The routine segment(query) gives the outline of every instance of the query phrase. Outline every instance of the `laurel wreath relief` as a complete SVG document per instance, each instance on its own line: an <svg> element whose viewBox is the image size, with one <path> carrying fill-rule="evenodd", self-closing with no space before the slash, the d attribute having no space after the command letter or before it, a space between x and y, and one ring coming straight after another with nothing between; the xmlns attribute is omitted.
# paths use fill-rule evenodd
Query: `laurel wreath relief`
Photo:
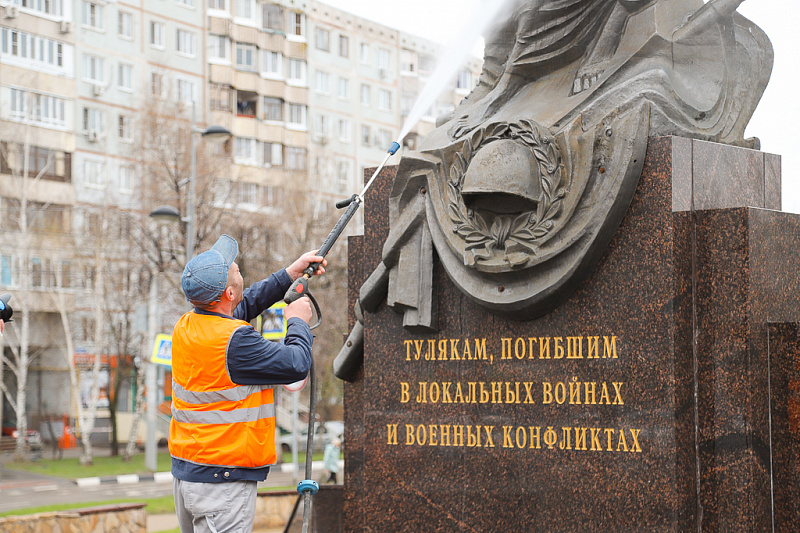
<svg viewBox="0 0 800 533"><path fill-rule="evenodd" d="M497 124L479 132L476 137L466 139L451 166L448 184L448 213L453 226L453 232L466 242L464 261L467 266L474 267L478 261L501 260L513 267L522 267L537 253L541 244L554 228L566 191L561 185L562 177L561 152L556 140L532 121L524 120L513 124ZM535 210L518 214L500 215L475 211L466 206L461 195L466 171L474 154L484 145L499 139L519 140L530 147L540 170L542 194Z"/></svg>

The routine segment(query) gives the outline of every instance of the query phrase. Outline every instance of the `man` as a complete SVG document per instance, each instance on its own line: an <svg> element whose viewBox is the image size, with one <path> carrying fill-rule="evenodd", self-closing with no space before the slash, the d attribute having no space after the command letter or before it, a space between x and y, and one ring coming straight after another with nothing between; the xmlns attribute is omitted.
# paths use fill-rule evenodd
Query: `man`
<svg viewBox="0 0 800 533"><path fill-rule="evenodd" d="M210 250L197 255L187 263L181 279L182 290L195 308L180 319L174 328L172 342L173 400L169 440L176 512L182 533L251 531L254 519L257 482L266 479L270 465L275 463L275 423L272 385L296 382L305 378L311 366L312 335L307 323L312 318L308 298L302 298L283 309L289 325L283 345L267 341L248 323L281 298L294 280L312 263L323 262L315 274L323 274L326 262L314 253L306 253L290 266L243 290L243 279L234 260L238 254L238 243L224 234Z"/></svg>

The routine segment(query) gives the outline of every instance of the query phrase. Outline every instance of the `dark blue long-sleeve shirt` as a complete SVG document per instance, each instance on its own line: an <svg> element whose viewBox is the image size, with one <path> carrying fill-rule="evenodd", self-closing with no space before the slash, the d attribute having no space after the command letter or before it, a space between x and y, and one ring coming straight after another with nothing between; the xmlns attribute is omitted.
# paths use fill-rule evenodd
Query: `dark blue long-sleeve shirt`
<svg viewBox="0 0 800 533"><path fill-rule="evenodd" d="M292 383L304 379L310 370L312 354L311 350L313 338L309 327L301 318L290 318L283 344L264 339L254 328L238 328L231 337L225 364L232 382L243 385L268 385ZM195 313L212 315L250 321L281 299L293 281L284 269L254 284L244 291L243 299L234 311L232 317L195 308ZM263 481L268 476L269 468L226 468L195 464L172 457L172 475L179 479L192 482L218 482L248 480Z"/></svg>

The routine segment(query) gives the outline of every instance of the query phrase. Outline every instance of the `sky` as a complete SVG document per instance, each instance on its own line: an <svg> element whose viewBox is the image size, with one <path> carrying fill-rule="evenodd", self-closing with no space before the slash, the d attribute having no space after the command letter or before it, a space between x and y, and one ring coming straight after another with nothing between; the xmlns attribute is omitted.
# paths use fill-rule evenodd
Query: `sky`
<svg viewBox="0 0 800 533"><path fill-rule="evenodd" d="M757 24L769 37L772 42L775 55L772 76L764 95L745 133L745 137L760 137L762 151L782 155L783 190L783 211L800 213L800 136L791 132L800 126L800 30L800 0L745 0L737 11ZM480 1L499 1L495 0L457 0L404 0L392 3L362 0L321 0L326 3L370 20L436 41L446 45L454 40L474 9L480 6ZM479 55L480 45L479 41L475 49Z"/></svg>

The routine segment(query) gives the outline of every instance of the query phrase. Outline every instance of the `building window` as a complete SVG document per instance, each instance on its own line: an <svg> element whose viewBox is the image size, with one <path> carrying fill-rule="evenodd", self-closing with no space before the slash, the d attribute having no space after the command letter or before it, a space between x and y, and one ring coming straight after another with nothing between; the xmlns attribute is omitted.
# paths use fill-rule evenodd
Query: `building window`
<svg viewBox="0 0 800 533"><path fill-rule="evenodd" d="M89 55L84 55L84 79L91 82L101 84L104 82L104 62L103 58Z"/></svg>
<svg viewBox="0 0 800 533"><path fill-rule="evenodd" d="M250 91L238 90L237 93L237 115L239 116L256 118L256 109L258 97L258 93Z"/></svg>
<svg viewBox="0 0 800 533"><path fill-rule="evenodd" d="M365 106L370 106L370 92L371 94L370 86L365 84L361 84L360 89L360 103Z"/></svg>
<svg viewBox="0 0 800 533"><path fill-rule="evenodd" d="M120 191L128 193L132 192L134 190L135 178L135 168L131 166L124 165L119 168L119 185Z"/></svg>
<svg viewBox="0 0 800 533"><path fill-rule="evenodd" d="M209 34L209 59L230 63L230 40L227 36Z"/></svg>
<svg viewBox="0 0 800 533"><path fill-rule="evenodd" d="M105 120L104 113L100 110L84 107L83 110L83 130L86 132L93 132L101 135L104 131Z"/></svg>
<svg viewBox="0 0 800 533"><path fill-rule="evenodd" d="M255 71L255 62L256 46L252 44L236 42L236 67L241 70Z"/></svg>
<svg viewBox="0 0 800 533"><path fill-rule="evenodd" d="M363 64L370 64L370 48L368 43L361 42L359 46L359 62Z"/></svg>
<svg viewBox="0 0 800 533"><path fill-rule="evenodd" d="M226 85L214 84L210 84L210 108L214 110L232 111L232 88Z"/></svg>
<svg viewBox="0 0 800 533"><path fill-rule="evenodd" d="M339 34L339 53L340 57L347 58L349 57L349 37L345 35Z"/></svg>
<svg viewBox="0 0 800 533"><path fill-rule="evenodd" d="M288 72L287 81L291 82L297 85L305 85L306 81L306 65L305 61L297 59L289 58L288 61Z"/></svg>
<svg viewBox="0 0 800 533"><path fill-rule="evenodd" d="M471 77L472 79L471 73L467 70L461 70L458 74L456 88L460 90L471 90Z"/></svg>
<svg viewBox="0 0 800 533"><path fill-rule="evenodd" d="M315 30L315 45L317 49L328 52L330 48L329 37L330 39L330 32L326 29L318 27Z"/></svg>
<svg viewBox="0 0 800 533"><path fill-rule="evenodd" d="M263 145L263 164L268 167L275 166L281 166L283 163L283 146L279 143L273 143L265 142Z"/></svg>
<svg viewBox="0 0 800 533"><path fill-rule="evenodd" d="M371 146L371 127L364 125L362 125L361 130L361 144L364 146Z"/></svg>
<svg viewBox="0 0 800 533"><path fill-rule="evenodd" d="M251 165L258 165L257 154L258 141L255 138L237 137L235 139L235 150L234 155L236 164Z"/></svg>
<svg viewBox="0 0 800 533"><path fill-rule="evenodd" d="M338 97L342 99L349 99L349 80L346 78L339 78L338 87Z"/></svg>
<svg viewBox="0 0 800 533"><path fill-rule="evenodd" d="M195 54L195 34L187 31L178 29L176 35L176 48L179 53L193 57Z"/></svg>
<svg viewBox="0 0 800 533"><path fill-rule="evenodd" d="M118 87L125 90L129 91L133 91L133 65L124 63L120 63L118 66Z"/></svg>
<svg viewBox="0 0 800 533"><path fill-rule="evenodd" d="M263 104L263 120L272 121L277 121L279 122L283 120L282 114L283 102L281 99L272 97L264 97Z"/></svg>
<svg viewBox="0 0 800 533"><path fill-rule="evenodd" d="M152 72L151 75L151 95L157 98L164 98L164 91L165 87L164 82L164 74L157 72Z"/></svg>
<svg viewBox="0 0 800 533"><path fill-rule="evenodd" d="M177 3L184 6L189 7L194 7L194 0L177 0Z"/></svg>
<svg viewBox="0 0 800 533"><path fill-rule="evenodd" d="M319 114L316 116L315 127L315 131L319 137L327 139L329 135L329 117L324 114Z"/></svg>
<svg viewBox="0 0 800 533"><path fill-rule="evenodd" d="M350 173L350 161L341 160L337 162L337 182L338 192L343 193L349 191Z"/></svg>
<svg viewBox="0 0 800 533"><path fill-rule="evenodd" d="M390 66L390 51L386 49L380 48L377 54L376 65L383 75L389 72Z"/></svg>
<svg viewBox="0 0 800 533"><path fill-rule="evenodd" d="M306 120L307 108L305 105L289 103L288 106L288 112L287 123L292 126L304 128L306 127Z"/></svg>
<svg viewBox="0 0 800 533"><path fill-rule="evenodd" d="M283 55L279 52L264 50L266 51L262 51L262 75L273 78L282 78L283 68Z"/></svg>
<svg viewBox="0 0 800 533"><path fill-rule="evenodd" d="M97 30L104 30L104 6L94 3L85 1L83 4L83 16L82 21L84 26Z"/></svg>
<svg viewBox="0 0 800 533"><path fill-rule="evenodd" d="M96 188L104 188L105 165L102 161L86 160L84 162L84 180L87 187Z"/></svg>
<svg viewBox="0 0 800 533"><path fill-rule="evenodd" d="M387 111L391 111L391 92L387 90L383 89L378 89L378 107L380 110Z"/></svg>
<svg viewBox="0 0 800 533"><path fill-rule="evenodd" d="M119 115L118 120L118 133L120 140L127 142L131 142L133 139L133 128L132 126L133 120L131 116L123 115Z"/></svg>
<svg viewBox="0 0 800 533"><path fill-rule="evenodd" d="M351 141L352 127L350 121L346 119L340 119L338 123L338 130L339 140L344 143L348 143Z"/></svg>
<svg viewBox="0 0 800 533"><path fill-rule="evenodd" d="M317 92L325 95L330 94L329 79L329 73L317 70L315 74L316 88Z"/></svg>
<svg viewBox="0 0 800 533"><path fill-rule="evenodd" d="M13 267L16 263L17 259L13 256L9 255L0 255L0 284L7 287L14 286L15 284L15 275L17 269Z"/></svg>
<svg viewBox="0 0 800 533"><path fill-rule="evenodd" d="M251 19L253 16L252 4L252 0L235 0L235 16L239 18Z"/></svg>
<svg viewBox="0 0 800 533"><path fill-rule="evenodd" d="M64 99L25 90L10 88L10 119L14 121L28 121L43 126L66 127L65 110L66 104Z"/></svg>
<svg viewBox="0 0 800 533"><path fill-rule="evenodd" d="M63 0L13 0L9 3L24 7L30 10L45 14L63 17L64 13L63 4Z"/></svg>
<svg viewBox="0 0 800 533"><path fill-rule="evenodd" d="M184 79L177 79L177 101L187 104L190 104L196 101L196 86L193 81Z"/></svg>
<svg viewBox="0 0 800 533"><path fill-rule="evenodd" d="M150 21L150 45L159 48L164 48L164 36L165 28L164 24L154 21Z"/></svg>
<svg viewBox="0 0 800 533"><path fill-rule="evenodd" d="M384 147L388 149L392 142L391 133L390 131L381 129L379 131L380 147Z"/></svg>
<svg viewBox="0 0 800 533"><path fill-rule="evenodd" d="M216 10L227 11L227 0L208 0L208 9L212 9Z"/></svg>
<svg viewBox="0 0 800 533"><path fill-rule="evenodd" d="M417 55L415 52L407 50L401 50L400 55L400 72L404 74L417 74Z"/></svg>
<svg viewBox="0 0 800 533"><path fill-rule="evenodd" d="M262 28L277 31L283 31L284 27L284 13L282 7L274 4L262 4Z"/></svg>
<svg viewBox="0 0 800 533"><path fill-rule="evenodd" d="M286 146L286 167L291 170L299 170L303 171L306 170L307 152L306 148Z"/></svg>
<svg viewBox="0 0 800 533"><path fill-rule="evenodd" d="M304 13L294 12L290 13L290 34L299 37L305 37L305 25L306 21Z"/></svg>
<svg viewBox="0 0 800 533"><path fill-rule="evenodd" d="M133 39L133 14L121 11L118 14L118 35L126 39Z"/></svg>
<svg viewBox="0 0 800 533"><path fill-rule="evenodd" d="M9 28L3 27L0 31L0 53L5 56L4 61L11 63L16 63L27 68L33 67L60 74L72 76L72 72L67 72L67 66L71 69L73 50L71 46L58 41L37 36Z"/></svg>

